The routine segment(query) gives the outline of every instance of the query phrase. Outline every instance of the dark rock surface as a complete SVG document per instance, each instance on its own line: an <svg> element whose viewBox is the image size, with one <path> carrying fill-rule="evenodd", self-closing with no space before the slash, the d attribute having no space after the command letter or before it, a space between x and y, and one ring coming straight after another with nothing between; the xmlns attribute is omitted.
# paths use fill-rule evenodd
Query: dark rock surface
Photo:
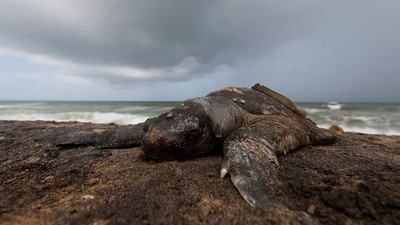
<svg viewBox="0 0 400 225"><path fill-rule="evenodd" d="M69 149L58 148L52 144L59 136L71 133L92 131L96 129L107 130L118 126L110 124L0 121L0 224L254 224L283 224L292 212L287 210L273 207L264 210L252 208L243 200L228 178L220 179L219 174L222 160L221 156L209 156L191 160L156 163L143 160L140 148L113 149L103 149L83 146ZM293 211L309 213L322 224L400 224L400 136L371 135L346 133L339 137L339 141L333 145L306 147L289 154L279 157L280 168L279 175L280 182L270 191L279 198L285 199Z"/></svg>

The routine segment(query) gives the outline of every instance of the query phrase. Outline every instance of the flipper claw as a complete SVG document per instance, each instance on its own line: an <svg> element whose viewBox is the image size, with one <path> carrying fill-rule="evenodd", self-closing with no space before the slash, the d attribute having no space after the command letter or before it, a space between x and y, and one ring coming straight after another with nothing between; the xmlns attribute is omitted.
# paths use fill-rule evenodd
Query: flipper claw
<svg viewBox="0 0 400 225"><path fill-rule="evenodd" d="M223 178L228 174L228 170L226 168L222 168L220 172L220 177Z"/></svg>

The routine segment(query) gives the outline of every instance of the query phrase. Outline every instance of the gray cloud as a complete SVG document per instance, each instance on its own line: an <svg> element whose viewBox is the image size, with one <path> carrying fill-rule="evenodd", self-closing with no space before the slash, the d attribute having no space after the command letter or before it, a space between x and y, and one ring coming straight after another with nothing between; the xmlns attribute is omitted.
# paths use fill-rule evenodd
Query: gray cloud
<svg viewBox="0 0 400 225"><path fill-rule="evenodd" d="M387 0L377 1L368 0L336 1L306 0L255 1L201 0L170 1L160 0L134 1L79 0L63 1L46 0L14 1L0 0L0 46L25 53L32 56L44 56L46 62L55 60L65 75L86 77L124 88L136 83L173 80L189 85L200 76L211 83L210 88L221 84L247 86L254 82L265 82L299 100L316 100L331 98L350 100L400 101L396 85L400 83L399 73L400 45L400 17L397 11L400 7L400 2ZM229 68L222 74L217 74L222 68Z"/></svg>
<svg viewBox="0 0 400 225"><path fill-rule="evenodd" d="M202 63L214 65L223 64L235 64L237 60L245 55L256 57L277 46L281 42L303 35L299 30L305 27L304 21L310 22L318 1L309 1L304 7L310 7L309 11L301 8L297 12L295 0L284 3L261 3L257 1L244 2L226 1L164 1L160 0L142 1L92 1L76 1L60 2L37 0L22 3L18 1L5 1L1 11L0 24L2 31L0 36L1 44L25 51L46 55L78 63L97 65L133 66L143 68L158 68L171 66L179 64L184 58L190 56L194 57ZM296 14L305 13L303 17L296 18ZM302 23L301 27L292 23L295 21ZM304 31L310 30L310 23ZM288 10L283 6L289 6Z"/></svg>

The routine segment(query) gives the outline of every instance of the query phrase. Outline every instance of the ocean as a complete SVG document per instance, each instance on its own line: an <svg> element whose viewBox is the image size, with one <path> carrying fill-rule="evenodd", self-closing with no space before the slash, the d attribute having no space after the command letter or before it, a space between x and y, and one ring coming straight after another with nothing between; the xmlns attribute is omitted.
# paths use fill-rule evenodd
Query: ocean
<svg viewBox="0 0 400 225"><path fill-rule="evenodd" d="M133 124L142 122L149 118L157 116L179 104L179 102L104 102L52 101L0 101L0 120L36 120L59 121L73 121L99 123ZM319 127L328 128L335 123L340 126L346 131L373 134L400 135L400 104L362 103L339 103L335 102L325 103L297 103L308 112L308 117L316 123Z"/></svg>

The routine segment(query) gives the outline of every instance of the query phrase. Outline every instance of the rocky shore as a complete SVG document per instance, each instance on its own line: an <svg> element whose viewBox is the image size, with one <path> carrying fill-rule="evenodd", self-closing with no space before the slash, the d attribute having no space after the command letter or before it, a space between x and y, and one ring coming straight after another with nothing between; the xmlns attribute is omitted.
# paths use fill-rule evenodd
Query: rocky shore
<svg viewBox="0 0 400 225"><path fill-rule="evenodd" d="M54 140L61 135L69 133L91 131L98 129L109 129L117 125L107 124L4 121L0 121L0 224L210 224L281 224L287 222L284 218L290 213L286 210L276 209L254 209L243 200L228 178L220 179L219 172L222 160L220 155L202 157L194 160L157 163L143 160L140 148L113 149L98 149L94 147L84 147L69 149L60 149L53 145ZM305 147L293 153L279 157L280 167L279 178L281 182L272 190L275 195L285 200L292 210L308 213L322 224L400 224L400 136L371 135L351 133L341 135L338 142L332 145Z"/></svg>

